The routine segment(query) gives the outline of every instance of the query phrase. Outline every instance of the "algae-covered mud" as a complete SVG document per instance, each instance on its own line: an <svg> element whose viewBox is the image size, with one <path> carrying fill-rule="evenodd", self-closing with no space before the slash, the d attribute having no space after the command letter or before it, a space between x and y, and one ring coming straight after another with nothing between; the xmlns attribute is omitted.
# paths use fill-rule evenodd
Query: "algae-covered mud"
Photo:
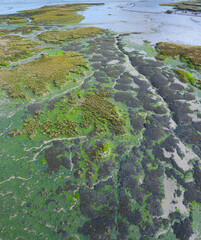
<svg viewBox="0 0 201 240"><path fill-rule="evenodd" d="M138 41L147 33L109 31L102 23L93 24L87 23L87 11L104 8L102 4L78 4L41 6L41 8L28 10L15 14L1 16L0 43L0 133L1 149L0 153L1 173L0 177L1 221L0 239L6 240L21 239L29 239L108 240L201 240L201 95L200 82L201 76L199 46L166 42L159 39L157 44L147 41Z"/></svg>

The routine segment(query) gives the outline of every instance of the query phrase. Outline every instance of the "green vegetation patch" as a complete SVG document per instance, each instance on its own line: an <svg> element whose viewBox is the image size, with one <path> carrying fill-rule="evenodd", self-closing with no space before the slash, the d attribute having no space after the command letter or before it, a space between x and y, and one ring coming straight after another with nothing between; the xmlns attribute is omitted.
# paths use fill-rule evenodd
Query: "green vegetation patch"
<svg viewBox="0 0 201 240"><path fill-rule="evenodd" d="M173 57L178 56L187 60L189 60L194 64L197 66L201 66L201 46L195 46L178 44L174 43L164 42L160 42L156 44L156 50L160 53L164 55L171 56Z"/></svg>
<svg viewBox="0 0 201 240"><path fill-rule="evenodd" d="M172 3L162 4L159 5L163 6L171 6L176 8L180 10L184 10L197 11L201 11L201 1L182 1L180 2Z"/></svg>
<svg viewBox="0 0 201 240"><path fill-rule="evenodd" d="M71 94L69 97L64 97L57 103L49 108L45 110L35 112L31 118L25 120L24 125L22 130L15 130L9 133L13 136L28 134L31 139L34 138L37 133L38 132L51 138L62 136L66 136L70 137L79 134L85 135L89 131L95 131L100 134L110 131L114 132L116 134L125 134L124 126L125 128L125 123L120 117L118 113L115 108L115 106L103 97L96 94L89 94L80 98L80 97ZM109 150L107 145L102 146L95 154L98 159L99 151L101 155L103 152L108 152Z"/></svg>
<svg viewBox="0 0 201 240"><path fill-rule="evenodd" d="M68 5L61 5L45 6L41 8L34 10L29 10L24 12L24 13L29 15L32 20L33 23L40 24L62 24L77 23L84 19L84 16L81 15L76 13L76 11L82 11L86 9L91 4L72 4Z"/></svg>
<svg viewBox="0 0 201 240"><path fill-rule="evenodd" d="M34 31L41 31L42 29L41 27L37 26L21 26L17 28L12 30L6 29L0 29L0 36L3 35L11 34L12 33L16 33L29 34L33 32Z"/></svg>
<svg viewBox="0 0 201 240"><path fill-rule="evenodd" d="M40 31L43 29L41 27L37 26L22 26L17 28L11 31L15 33L21 32L23 34L29 34L33 32L34 31Z"/></svg>
<svg viewBox="0 0 201 240"><path fill-rule="evenodd" d="M28 19L23 18L25 17L15 15L11 15L9 16L0 16L0 23L6 22L8 24L23 24L28 23Z"/></svg>
<svg viewBox="0 0 201 240"><path fill-rule="evenodd" d="M19 36L14 35L10 35L8 36L4 36L1 38L0 39L0 65L2 66L6 66L10 64L10 62L18 61L19 59L23 59L29 57L38 52L41 51L40 44L41 46L41 42L37 42L29 40L25 40Z"/></svg>
<svg viewBox="0 0 201 240"><path fill-rule="evenodd" d="M47 135L51 138L59 136L57 135L73 136L77 134L78 134L77 127L77 123L73 122L69 119L62 121L58 119L55 121L53 121L48 119L43 122L41 122L37 119L29 119L25 121L24 127L22 131L18 131L20 130L10 132L10 135L13 136L28 134L30 139L33 139L39 129L43 135ZM40 117L40 112L39 115Z"/></svg>
<svg viewBox="0 0 201 240"><path fill-rule="evenodd" d="M91 36L96 36L96 35L104 33L104 29L103 29L96 27L84 27L80 28L77 28L65 31L52 31L44 32L39 35L39 39L44 41L48 43L60 43L74 40Z"/></svg>
<svg viewBox="0 0 201 240"><path fill-rule="evenodd" d="M183 71L184 70L177 69L176 71L182 81L191 83L192 85L197 87L201 89L201 79L198 79L194 77L191 73Z"/></svg>
<svg viewBox="0 0 201 240"><path fill-rule="evenodd" d="M98 95L93 94L89 94L82 105L82 108L85 112L85 116L84 114L83 119L82 126L86 127L92 125L94 122L96 127L98 121L104 124L108 121L109 121L109 123L108 127L113 130L114 130L116 134L124 134L125 132L124 127L123 129L124 124L123 120L119 118L119 115L115 108L113 104L106 100L102 97ZM102 128L98 131L104 131L104 127L102 130Z"/></svg>
<svg viewBox="0 0 201 240"><path fill-rule="evenodd" d="M46 93L49 89L49 85L52 84L56 87L61 87L71 80L70 74L84 74L83 68L87 69L87 64L82 56L74 52L68 52L64 54L57 56L52 56L44 55L37 59L33 61L23 64L17 66L11 69L0 69L0 88L7 90L11 98L16 98L20 97L23 98L27 98L26 90L30 90L33 94L41 96Z"/></svg>

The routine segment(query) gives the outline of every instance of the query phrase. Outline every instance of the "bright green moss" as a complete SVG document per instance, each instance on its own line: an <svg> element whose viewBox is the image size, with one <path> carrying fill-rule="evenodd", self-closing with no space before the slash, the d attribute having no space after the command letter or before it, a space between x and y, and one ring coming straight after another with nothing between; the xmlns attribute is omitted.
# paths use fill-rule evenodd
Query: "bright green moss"
<svg viewBox="0 0 201 240"><path fill-rule="evenodd" d="M176 71L178 75L182 81L191 83L192 85L197 87L200 88L201 88L201 80L194 77L191 73L183 71L184 70L177 69Z"/></svg>

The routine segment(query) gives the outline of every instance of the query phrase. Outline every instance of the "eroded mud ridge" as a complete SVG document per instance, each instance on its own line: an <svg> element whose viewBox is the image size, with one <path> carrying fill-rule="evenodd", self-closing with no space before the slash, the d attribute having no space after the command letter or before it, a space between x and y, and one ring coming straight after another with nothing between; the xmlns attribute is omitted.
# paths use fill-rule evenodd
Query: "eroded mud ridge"
<svg viewBox="0 0 201 240"><path fill-rule="evenodd" d="M178 240L201 239L201 168L200 164L201 154L201 102L195 95L195 89L177 79L177 75L158 60L145 59L136 51L127 51L123 36L102 30L101 35L87 37L69 42L56 43L49 45L46 54L51 54L51 58L65 55L81 56L83 64L67 73L67 84L61 84L60 90L55 86L48 87L45 95L38 97L24 89L22 90L30 95L28 100L10 99L2 89L1 106L5 112L0 119L2 123L1 136L2 150L1 154L3 175L1 179L2 222L1 239L60 239L123 240L134 239L138 240L164 239ZM34 80L29 72L29 77Z"/></svg>

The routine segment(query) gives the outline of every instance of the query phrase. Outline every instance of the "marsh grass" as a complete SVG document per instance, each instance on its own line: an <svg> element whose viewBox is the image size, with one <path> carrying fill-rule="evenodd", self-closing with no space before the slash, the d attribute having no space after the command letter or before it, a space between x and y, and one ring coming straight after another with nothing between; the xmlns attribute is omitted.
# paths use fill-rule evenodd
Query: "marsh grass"
<svg viewBox="0 0 201 240"><path fill-rule="evenodd" d="M88 7L92 5L90 4L71 4L67 5L61 5L45 6L41 8L34 10L30 10L22 12L31 17L33 23L38 24L62 24L77 23L84 19L84 16L76 13L76 11L82 11L86 9Z"/></svg>
<svg viewBox="0 0 201 240"><path fill-rule="evenodd" d="M28 23L28 20L21 16L15 15L11 15L9 16L0 16L0 23L3 23L4 22L8 24L24 24Z"/></svg>
<svg viewBox="0 0 201 240"><path fill-rule="evenodd" d="M125 121L122 120L114 105L103 97L99 95L95 94L90 94L80 97L79 94L70 94L70 97L63 97L60 101L55 104L53 108L49 109L45 109L41 111L36 112L32 117L24 121L24 125L22 130L15 130L9 133L12 136L24 135L27 134L31 139L35 137L37 133L44 135L51 138L62 136L74 136L78 134L86 135L89 131L95 131L99 134L106 133L115 133L116 135L120 135L125 134Z"/></svg>
<svg viewBox="0 0 201 240"><path fill-rule="evenodd" d="M26 98L28 97L25 90L29 90L35 95L41 96L49 91L49 86L53 84L56 87L60 88L67 83L67 79L68 75L72 73L76 76L76 74L80 75L81 73L83 76L85 70L87 69L87 63L82 57L82 56L74 52L68 52L64 54L57 56L52 56L44 55L37 59L24 64L21 64L11 69L0 69L0 87L7 91L11 98ZM68 79L69 81L74 79Z"/></svg>
<svg viewBox="0 0 201 240"><path fill-rule="evenodd" d="M89 94L86 98L82 105L82 111L83 109L85 113L83 116L83 120L82 125L83 127L87 127L93 124L95 124L95 128L99 131L105 131L107 126L113 131L117 134L124 134L125 132L124 128L125 123L120 117L113 104L105 99L101 96L96 94Z"/></svg>
<svg viewBox="0 0 201 240"><path fill-rule="evenodd" d="M39 37L39 39L44 41L48 43L58 44L59 43L76 40L81 38L85 38L91 36L95 36L99 34L103 34L104 32L104 30L100 28L96 27L83 27L81 28L77 28L65 31L49 31L41 33L38 37Z"/></svg>
<svg viewBox="0 0 201 240"><path fill-rule="evenodd" d="M164 55L169 56L175 57L178 56L182 59L190 60L190 62L197 66L201 66L201 46L195 46L172 43L164 42L158 42L156 46L156 50L160 53Z"/></svg>
<svg viewBox="0 0 201 240"><path fill-rule="evenodd" d="M41 27L37 26L21 26L15 29L10 30L8 29L0 29L0 36L5 35L6 35L10 34L15 33L30 34L34 32L32 31L41 31L42 29Z"/></svg>
<svg viewBox="0 0 201 240"><path fill-rule="evenodd" d="M18 59L23 59L29 57L38 52L41 51L40 44L41 46L41 42L37 42L30 40L25 40L21 37L16 35L11 35L7 36L4 36L0 38L0 65L5 66L9 65L11 61L12 62L20 60Z"/></svg>
<svg viewBox="0 0 201 240"><path fill-rule="evenodd" d="M197 11L201 11L201 1L181 1L179 2L172 3L162 4L159 5L163 6L171 6L180 10L184 10Z"/></svg>

